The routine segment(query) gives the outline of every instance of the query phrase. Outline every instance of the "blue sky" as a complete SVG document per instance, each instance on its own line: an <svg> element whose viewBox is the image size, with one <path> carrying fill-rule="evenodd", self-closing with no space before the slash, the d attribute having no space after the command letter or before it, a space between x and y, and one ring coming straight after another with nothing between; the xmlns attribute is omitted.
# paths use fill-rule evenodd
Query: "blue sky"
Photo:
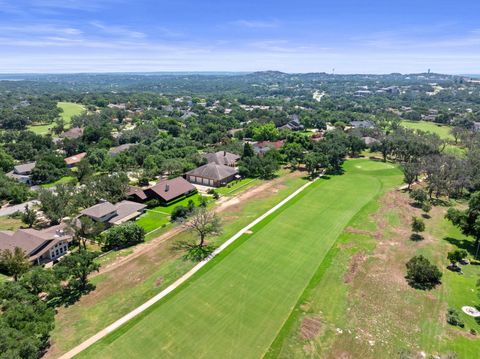
<svg viewBox="0 0 480 359"><path fill-rule="evenodd" d="M434 72L455 73L480 73L480 1L451 0L362 0L294 0L290 1L256 0L226 0L220 1L188 0L0 0L0 72L100 72L133 71L242 71L275 70L290 72L312 72L321 71L341 73L358 73L423 72L430 68Z"/></svg>

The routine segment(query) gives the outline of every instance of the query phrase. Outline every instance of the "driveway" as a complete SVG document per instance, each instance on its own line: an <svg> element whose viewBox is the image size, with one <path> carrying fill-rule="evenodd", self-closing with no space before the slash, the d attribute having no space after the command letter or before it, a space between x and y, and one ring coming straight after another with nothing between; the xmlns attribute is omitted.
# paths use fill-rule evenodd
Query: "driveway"
<svg viewBox="0 0 480 359"><path fill-rule="evenodd" d="M4 207L0 208L0 217L3 216L7 216L12 214L18 211L23 212L24 212L25 208L26 205L31 206L32 206L40 203L36 200L32 200L32 201L25 202L20 204L9 206Z"/></svg>

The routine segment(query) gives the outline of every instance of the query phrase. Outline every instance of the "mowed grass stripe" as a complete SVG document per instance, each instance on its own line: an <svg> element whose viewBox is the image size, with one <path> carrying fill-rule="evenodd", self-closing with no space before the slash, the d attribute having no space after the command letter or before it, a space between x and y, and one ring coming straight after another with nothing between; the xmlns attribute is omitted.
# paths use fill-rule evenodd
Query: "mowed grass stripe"
<svg viewBox="0 0 480 359"><path fill-rule="evenodd" d="M366 172L352 168L347 174L327 180L320 180L309 188L296 200L281 211L266 220L266 224L260 223L249 238L183 289L177 292L172 300L161 302L145 315L119 330L84 352L79 356L102 358L152 357L213 358L259 358L266 352L328 251L350 219L381 190L381 182Z"/></svg>

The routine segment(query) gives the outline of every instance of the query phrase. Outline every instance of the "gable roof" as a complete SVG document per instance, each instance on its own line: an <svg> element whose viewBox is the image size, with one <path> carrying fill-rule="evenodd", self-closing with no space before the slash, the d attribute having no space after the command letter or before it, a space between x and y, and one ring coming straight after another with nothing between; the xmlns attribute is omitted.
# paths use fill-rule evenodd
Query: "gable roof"
<svg viewBox="0 0 480 359"><path fill-rule="evenodd" d="M80 138L83 134L83 128L78 127L74 127L61 134L60 137L64 138L75 139Z"/></svg>
<svg viewBox="0 0 480 359"><path fill-rule="evenodd" d="M140 199L142 200L146 200L147 198L147 196L144 190L141 188L133 186L129 186L129 189L126 194L127 197L136 196Z"/></svg>
<svg viewBox="0 0 480 359"><path fill-rule="evenodd" d="M135 145L131 143L127 143L114 147L110 148L109 153L111 155L115 155L127 150L133 146Z"/></svg>
<svg viewBox="0 0 480 359"><path fill-rule="evenodd" d="M20 229L15 232L9 231L0 231L0 250L13 250L17 247L21 249L33 260L41 256L57 243L63 240L69 241L72 237L63 231L64 225L58 225L43 230L27 229Z"/></svg>
<svg viewBox="0 0 480 359"><path fill-rule="evenodd" d="M63 160L65 161L67 165L77 164L78 163L85 157L87 153L85 152L83 152L66 158Z"/></svg>
<svg viewBox="0 0 480 359"><path fill-rule="evenodd" d="M235 168L211 162L211 163L206 164L188 172L187 171L187 175L205 178L215 180L222 180L233 175L237 174L237 170Z"/></svg>
<svg viewBox="0 0 480 359"><path fill-rule="evenodd" d="M80 212L81 214L92 217L99 218L106 216L106 215L114 213L116 211L116 207L111 203L107 201L106 202L102 202L85 209Z"/></svg>
<svg viewBox="0 0 480 359"><path fill-rule="evenodd" d="M167 180L163 180L159 182L155 185L146 190L148 192L153 192L167 202L178 197L195 190L196 188L189 182L180 176L176 178Z"/></svg>
<svg viewBox="0 0 480 359"><path fill-rule="evenodd" d="M107 221L111 224L119 224L134 218L141 214L140 212L147 207L146 205L131 201L125 200L114 205L117 214Z"/></svg>
<svg viewBox="0 0 480 359"><path fill-rule="evenodd" d="M17 174L27 174L31 172L35 167L36 166L36 162L29 162L31 163L27 163L14 166L14 173Z"/></svg>
<svg viewBox="0 0 480 359"><path fill-rule="evenodd" d="M217 164L230 166L235 165L235 164L240 158L240 156L226 151L217 151L219 152L211 153L207 153L202 156L206 159L208 163L212 163L213 162Z"/></svg>

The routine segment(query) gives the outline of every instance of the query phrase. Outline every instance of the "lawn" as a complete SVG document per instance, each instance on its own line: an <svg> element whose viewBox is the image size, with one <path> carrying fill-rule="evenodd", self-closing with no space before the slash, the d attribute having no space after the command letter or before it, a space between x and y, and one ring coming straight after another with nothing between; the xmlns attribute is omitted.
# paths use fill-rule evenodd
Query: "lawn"
<svg viewBox="0 0 480 359"><path fill-rule="evenodd" d="M192 267L194 263L182 259L183 252L174 251L173 247L176 241L193 239L191 233L184 232L176 236L152 247L145 253L123 264L112 271L97 276L93 280L96 285L95 291L83 297L81 301L66 308L60 308L56 318L55 328L52 334L52 344L45 358L57 358L65 352L113 322L146 301L173 282ZM219 245L249 223L272 207L306 182L298 173L289 173L272 181L272 186L253 197L243 200L239 203L226 209L220 214L223 226L223 232L220 236L209 239L214 245ZM118 252L109 253L100 259L103 263L110 264L112 257L122 256L133 249L129 248ZM159 232L166 230L162 227Z"/></svg>
<svg viewBox="0 0 480 359"><path fill-rule="evenodd" d="M401 123L403 126L411 129L434 133L438 135L441 138L447 140L453 140L454 138L450 132L451 127L437 124L432 122L424 121L411 121L403 120Z"/></svg>
<svg viewBox="0 0 480 359"><path fill-rule="evenodd" d="M76 181L76 177L70 176L65 176L55 181L50 183L42 184L41 187L44 188L50 188L57 185L62 184L64 184Z"/></svg>
<svg viewBox="0 0 480 359"><path fill-rule="evenodd" d="M85 111L85 109L82 105L74 103L68 102L60 102L56 105L63 109L61 116L65 123L65 127L69 127L71 122L71 118L74 116L79 115ZM31 131L39 135L45 135L49 133L51 128L54 126L54 123L50 123L46 124L34 124L26 127Z"/></svg>
<svg viewBox="0 0 480 359"><path fill-rule="evenodd" d="M187 283L163 301L156 304L145 313L122 327L80 355L80 357L124 358L133 357L217 357L259 358L266 353L300 297L340 234L353 217L382 192L384 184L381 179L386 178L388 182L400 182L399 171L391 165L365 160L353 160L346 163L346 174L318 181L280 210L254 227L251 234L246 234L230 248L212 261Z"/></svg>
<svg viewBox="0 0 480 359"><path fill-rule="evenodd" d="M144 229L146 233L151 232L163 226L168 224L170 220L170 216L167 214L158 212L154 209L148 210L140 217L135 222Z"/></svg>
<svg viewBox="0 0 480 359"><path fill-rule="evenodd" d="M260 180L258 179L246 178L242 178L244 179L236 180L228 184L227 186L221 187L215 190L218 193L222 195L229 195L233 194L239 190L242 189L242 190L254 185L260 182Z"/></svg>
<svg viewBox="0 0 480 359"><path fill-rule="evenodd" d="M65 123L65 126L68 127L70 126L71 120L73 116L77 116L81 114L85 111L85 107L82 105L76 103L68 102L59 102L57 106L63 109L61 116Z"/></svg>
<svg viewBox="0 0 480 359"><path fill-rule="evenodd" d="M0 230L7 230L14 231L20 228L23 224L23 222L19 219L7 216L1 216L0 219Z"/></svg>

